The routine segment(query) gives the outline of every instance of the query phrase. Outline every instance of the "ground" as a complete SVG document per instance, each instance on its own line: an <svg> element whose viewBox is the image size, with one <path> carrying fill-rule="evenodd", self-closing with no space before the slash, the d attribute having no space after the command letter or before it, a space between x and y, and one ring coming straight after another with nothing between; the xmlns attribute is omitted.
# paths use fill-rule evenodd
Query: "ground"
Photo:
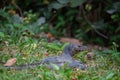
<svg viewBox="0 0 120 80"><path fill-rule="evenodd" d="M85 55L89 52L87 51L79 52L78 54L74 56L74 59L80 60L82 62L86 64L87 68L86 70L82 70L67 68L64 66L61 68L57 68L55 65L55 70L51 70L43 66L39 66L35 68L31 69L17 70L7 70L0 68L0 76L1 74L0 80L119 80L120 78L120 69L119 65L116 61L111 58L111 55L110 55L106 53L102 50L92 50L94 54L94 55L93 59L89 60L85 59ZM0 61L5 63L8 59L16 58L17 60L18 61L14 64L17 65L28 63L31 63L36 61L40 61L40 59L44 58L44 57L60 55L64 45L58 45L50 46L50 44L45 42L31 42L33 43L25 44L20 44L22 43L8 45L4 45L1 47L0 54ZM1 65L1 67L3 66L2 62ZM113 52L115 53L114 49ZM57 46L57 48L54 47Z"/></svg>

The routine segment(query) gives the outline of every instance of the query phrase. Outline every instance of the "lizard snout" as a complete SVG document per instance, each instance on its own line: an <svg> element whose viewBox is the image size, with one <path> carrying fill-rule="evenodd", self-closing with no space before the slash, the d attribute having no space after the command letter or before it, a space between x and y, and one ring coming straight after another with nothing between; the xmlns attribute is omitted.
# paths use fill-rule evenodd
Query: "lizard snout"
<svg viewBox="0 0 120 80"><path fill-rule="evenodd" d="M80 48L79 46L79 51L82 51L87 50L87 46L81 46Z"/></svg>

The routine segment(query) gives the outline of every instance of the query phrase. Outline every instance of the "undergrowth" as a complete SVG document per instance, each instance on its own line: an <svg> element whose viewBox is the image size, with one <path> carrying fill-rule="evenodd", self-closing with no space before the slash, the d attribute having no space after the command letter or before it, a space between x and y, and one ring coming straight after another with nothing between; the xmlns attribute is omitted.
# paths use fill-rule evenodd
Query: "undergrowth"
<svg viewBox="0 0 120 80"><path fill-rule="evenodd" d="M93 51L95 55L93 60L84 60L84 55L85 57L86 52L81 52L77 54L76 55L74 58L80 60L87 65L87 69L86 70L82 70L74 69L63 67L55 70L51 70L43 66L39 66L35 68L31 69L15 70L6 70L2 68L0 69L0 80L37 80L119 80L120 78L120 69L119 64L117 60L113 59L114 56L110 54L106 54L112 52L112 54L115 54L117 52L113 49L105 51ZM5 61L11 58L17 58L17 61L15 65L26 64L26 63L30 63L38 61L40 61L40 59L50 56L56 56L61 54L62 48L65 45L61 44L62 45L54 44L50 44L44 41L34 41L28 44L22 45L22 43L19 43L6 46L2 46L2 47L0 51L0 61L3 62L7 62ZM59 48L54 48L56 46ZM0 66L2 67L2 65Z"/></svg>

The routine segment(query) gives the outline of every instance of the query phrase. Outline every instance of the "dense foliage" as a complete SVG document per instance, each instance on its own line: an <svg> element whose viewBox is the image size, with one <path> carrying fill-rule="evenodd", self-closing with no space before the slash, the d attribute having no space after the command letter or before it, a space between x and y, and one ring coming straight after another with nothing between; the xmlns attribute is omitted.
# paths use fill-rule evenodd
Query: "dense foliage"
<svg viewBox="0 0 120 80"><path fill-rule="evenodd" d="M81 40L82 39L87 42L92 42L98 44L107 45L112 43L113 42L117 42L115 43L119 44L120 37L119 32L120 34L120 26L119 22L120 18L120 4L119 0L113 1L115 0L105 0L107 1L101 0L94 0L96 1L91 0L87 1L87 0L42 0L11 0L9 1L5 0L1 0L0 3L1 7L0 5L0 28L1 26L0 33L1 40L6 38L3 37L7 37L7 39L9 39L8 37L13 37L11 38L18 37L19 40L19 38L26 29L31 34L36 34L42 32L48 32L58 37L58 36L62 36L73 37L77 38ZM12 20L11 18L12 16Z"/></svg>

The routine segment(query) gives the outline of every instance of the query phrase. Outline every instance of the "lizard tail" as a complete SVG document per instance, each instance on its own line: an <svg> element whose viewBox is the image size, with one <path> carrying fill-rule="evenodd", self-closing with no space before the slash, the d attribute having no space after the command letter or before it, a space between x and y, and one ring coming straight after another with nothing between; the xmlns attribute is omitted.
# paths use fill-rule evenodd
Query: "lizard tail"
<svg viewBox="0 0 120 80"><path fill-rule="evenodd" d="M36 63L27 64L15 66L4 66L3 69L14 70L20 70L24 69L33 68L38 66L43 63L39 62L36 62Z"/></svg>

